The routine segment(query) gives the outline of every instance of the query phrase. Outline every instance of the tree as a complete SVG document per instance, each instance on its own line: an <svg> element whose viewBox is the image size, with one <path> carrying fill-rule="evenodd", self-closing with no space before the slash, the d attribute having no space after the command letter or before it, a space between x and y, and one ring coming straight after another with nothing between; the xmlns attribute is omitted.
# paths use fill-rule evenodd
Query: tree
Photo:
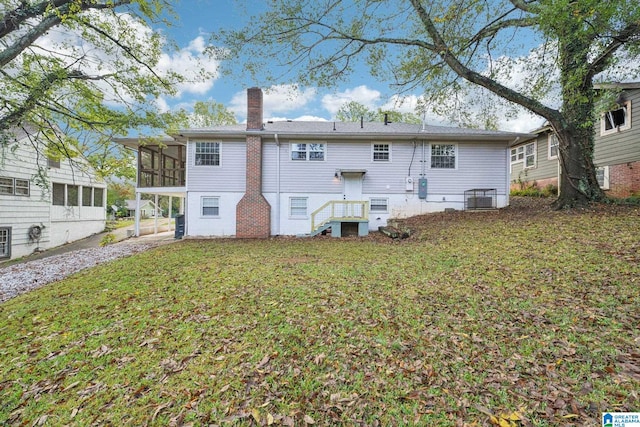
<svg viewBox="0 0 640 427"><path fill-rule="evenodd" d="M208 101L195 101L192 112L182 109L172 114L170 127L175 129L187 127L204 128L221 125L230 125L237 124L237 120L234 114L226 108L223 104L212 100Z"/></svg>
<svg viewBox="0 0 640 427"><path fill-rule="evenodd" d="M439 0L365 0L308 2L299 0L274 0L270 9L241 29L219 32L215 37L229 49L230 55L243 53L245 70L262 72L268 80L291 78L302 84L334 86L354 70L357 63L367 62L374 76L388 80L400 90L424 89L426 98L440 104L458 90L467 90L470 84L511 104L523 107L548 121L558 136L562 171L557 207L579 205L605 197L597 184L593 159L594 122L596 118L594 80L616 77L617 67L625 61L622 77L638 76L639 67L637 59L640 49L640 2L625 0L604 1L598 0ZM526 57L529 74L524 80L515 78L519 63L513 56ZM261 63L272 62L269 67Z"/></svg>
<svg viewBox="0 0 640 427"><path fill-rule="evenodd" d="M336 120L344 122L357 122L361 120L366 122L375 121L383 122L385 119L389 122L414 123L421 123L420 117L413 113L404 113L393 110L383 110L381 107L374 111L370 109L363 104L356 101L349 101L342 105L336 113Z"/></svg>
<svg viewBox="0 0 640 427"><path fill-rule="evenodd" d="M62 155L73 152L78 156L86 154L88 159L97 161L96 166L108 166L105 173L117 166L120 153L113 151L112 138L134 130L163 129L166 124L154 101L161 96L176 93L176 86L187 78L172 71L159 72L159 61L167 44L161 33L151 30L151 25L169 25L173 14L170 3L162 0L55 0L17 1L1 0L4 15L0 19L0 88L0 133L4 136L0 141L5 148L13 143L10 136L13 129L27 124L43 131L41 135L48 137L50 149ZM194 75L194 79L209 78L205 71Z"/></svg>

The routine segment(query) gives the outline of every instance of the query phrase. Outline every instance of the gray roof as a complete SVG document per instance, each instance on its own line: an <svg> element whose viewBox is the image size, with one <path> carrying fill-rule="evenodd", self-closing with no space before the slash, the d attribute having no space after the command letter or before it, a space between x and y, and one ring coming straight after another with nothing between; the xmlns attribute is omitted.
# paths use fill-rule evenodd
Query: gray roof
<svg viewBox="0 0 640 427"><path fill-rule="evenodd" d="M245 124L225 126L219 126L202 129L186 129L178 131L174 136L178 140L187 138L222 137L243 137L250 135L274 136L306 138L317 137L328 139L336 138L369 139L383 138L418 139L480 140L501 140L510 141L520 138L533 136L532 134L450 127L402 123L366 122L362 124L357 122L301 121L288 121L270 122L264 123L262 130L247 130Z"/></svg>

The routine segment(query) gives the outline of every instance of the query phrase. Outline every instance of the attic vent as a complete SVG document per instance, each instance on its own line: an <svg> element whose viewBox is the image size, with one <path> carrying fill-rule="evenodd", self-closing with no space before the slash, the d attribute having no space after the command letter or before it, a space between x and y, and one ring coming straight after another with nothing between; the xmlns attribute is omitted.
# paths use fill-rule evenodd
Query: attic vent
<svg viewBox="0 0 640 427"><path fill-rule="evenodd" d="M464 192L464 196L465 210L472 210L495 209L497 205L496 200L497 198L496 189L472 189Z"/></svg>

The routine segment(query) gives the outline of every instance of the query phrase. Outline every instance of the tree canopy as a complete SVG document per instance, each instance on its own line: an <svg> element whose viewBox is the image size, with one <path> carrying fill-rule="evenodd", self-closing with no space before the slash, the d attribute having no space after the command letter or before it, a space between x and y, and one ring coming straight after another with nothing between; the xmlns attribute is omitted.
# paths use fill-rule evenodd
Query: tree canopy
<svg viewBox="0 0 640 427"><path fill-rule="evenodd" d="M188 78L172 70L161 70L160 61L168 43L161 33L151 29L151 25L170 25L174 18L170 3L162 0L54 0L19 1L0 0L3 15L0 19L0 88L0 131L4 136L2 143L5 147L11 143L11 129L28 124L34 126L50 139L50 147L60 153L85 154L97 167L108 166L102 173L108 174L117 164L118 155L110 142L114 136L121 136L137 130L162 129L166 127L166 115L160 114L156 99L175 94L178 83L182 83ZM194 67L195 71L190 78L198 80L210 77L205 70Z"/></svg>
<svg viewBox="0 0 640 427"><path fill-rule="evenodd" d="M379 108L375 111L370 109L363 104L356 101L349 101L342 105L336 113L336 120L344 122L356 122L361 120L366 121L381 121L409 123L421 123L421 118L414 113L403 113L398 111Z"/></svg>
<svg viewBox="0 0 640 427"><path fill-rule="evenodd" d="M584 203L602 198L603 194L597 183L593 161L593 144L597 94L594 88L594 81L635 78L639 74L640 28L640 3L632 0L616 0L605 2L598 0L442 0L438 1L414 0L325 0L314 2L302 0L274 0L267 11L252 19L245 28L217 32L214 39L229 49L230 55L240 54L248 60L242 67L269 82L289 81L322 86L335 86L353 72L356 64L367 64L372 74L401 92L424 91L426 106L441 112L465 106L450 101L455 95L472 87L482 88L479 98L519 106L547 120L558 136L562 170L558 207ZM485 107L491 114L491 105Z"/></svg>

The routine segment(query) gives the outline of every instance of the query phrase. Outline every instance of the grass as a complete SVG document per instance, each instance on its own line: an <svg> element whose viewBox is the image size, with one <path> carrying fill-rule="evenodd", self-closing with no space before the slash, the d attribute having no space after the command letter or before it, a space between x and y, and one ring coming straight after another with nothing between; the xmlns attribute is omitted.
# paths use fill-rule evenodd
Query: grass
<svg viewBox="0 0 640 427"><path fill-rule="evenodd" d="M362 239L299 239L183 241L88 270L0 305L0 424L5 425L347 425L532 425L536 426L599 425L601 411L638 411L640 384L640 271L639 208L612 206L577 212L552 212L543 208L481 213L436 214L410 219L406 224L416 232L409 240L395 241L378 236Z"/></svg>

